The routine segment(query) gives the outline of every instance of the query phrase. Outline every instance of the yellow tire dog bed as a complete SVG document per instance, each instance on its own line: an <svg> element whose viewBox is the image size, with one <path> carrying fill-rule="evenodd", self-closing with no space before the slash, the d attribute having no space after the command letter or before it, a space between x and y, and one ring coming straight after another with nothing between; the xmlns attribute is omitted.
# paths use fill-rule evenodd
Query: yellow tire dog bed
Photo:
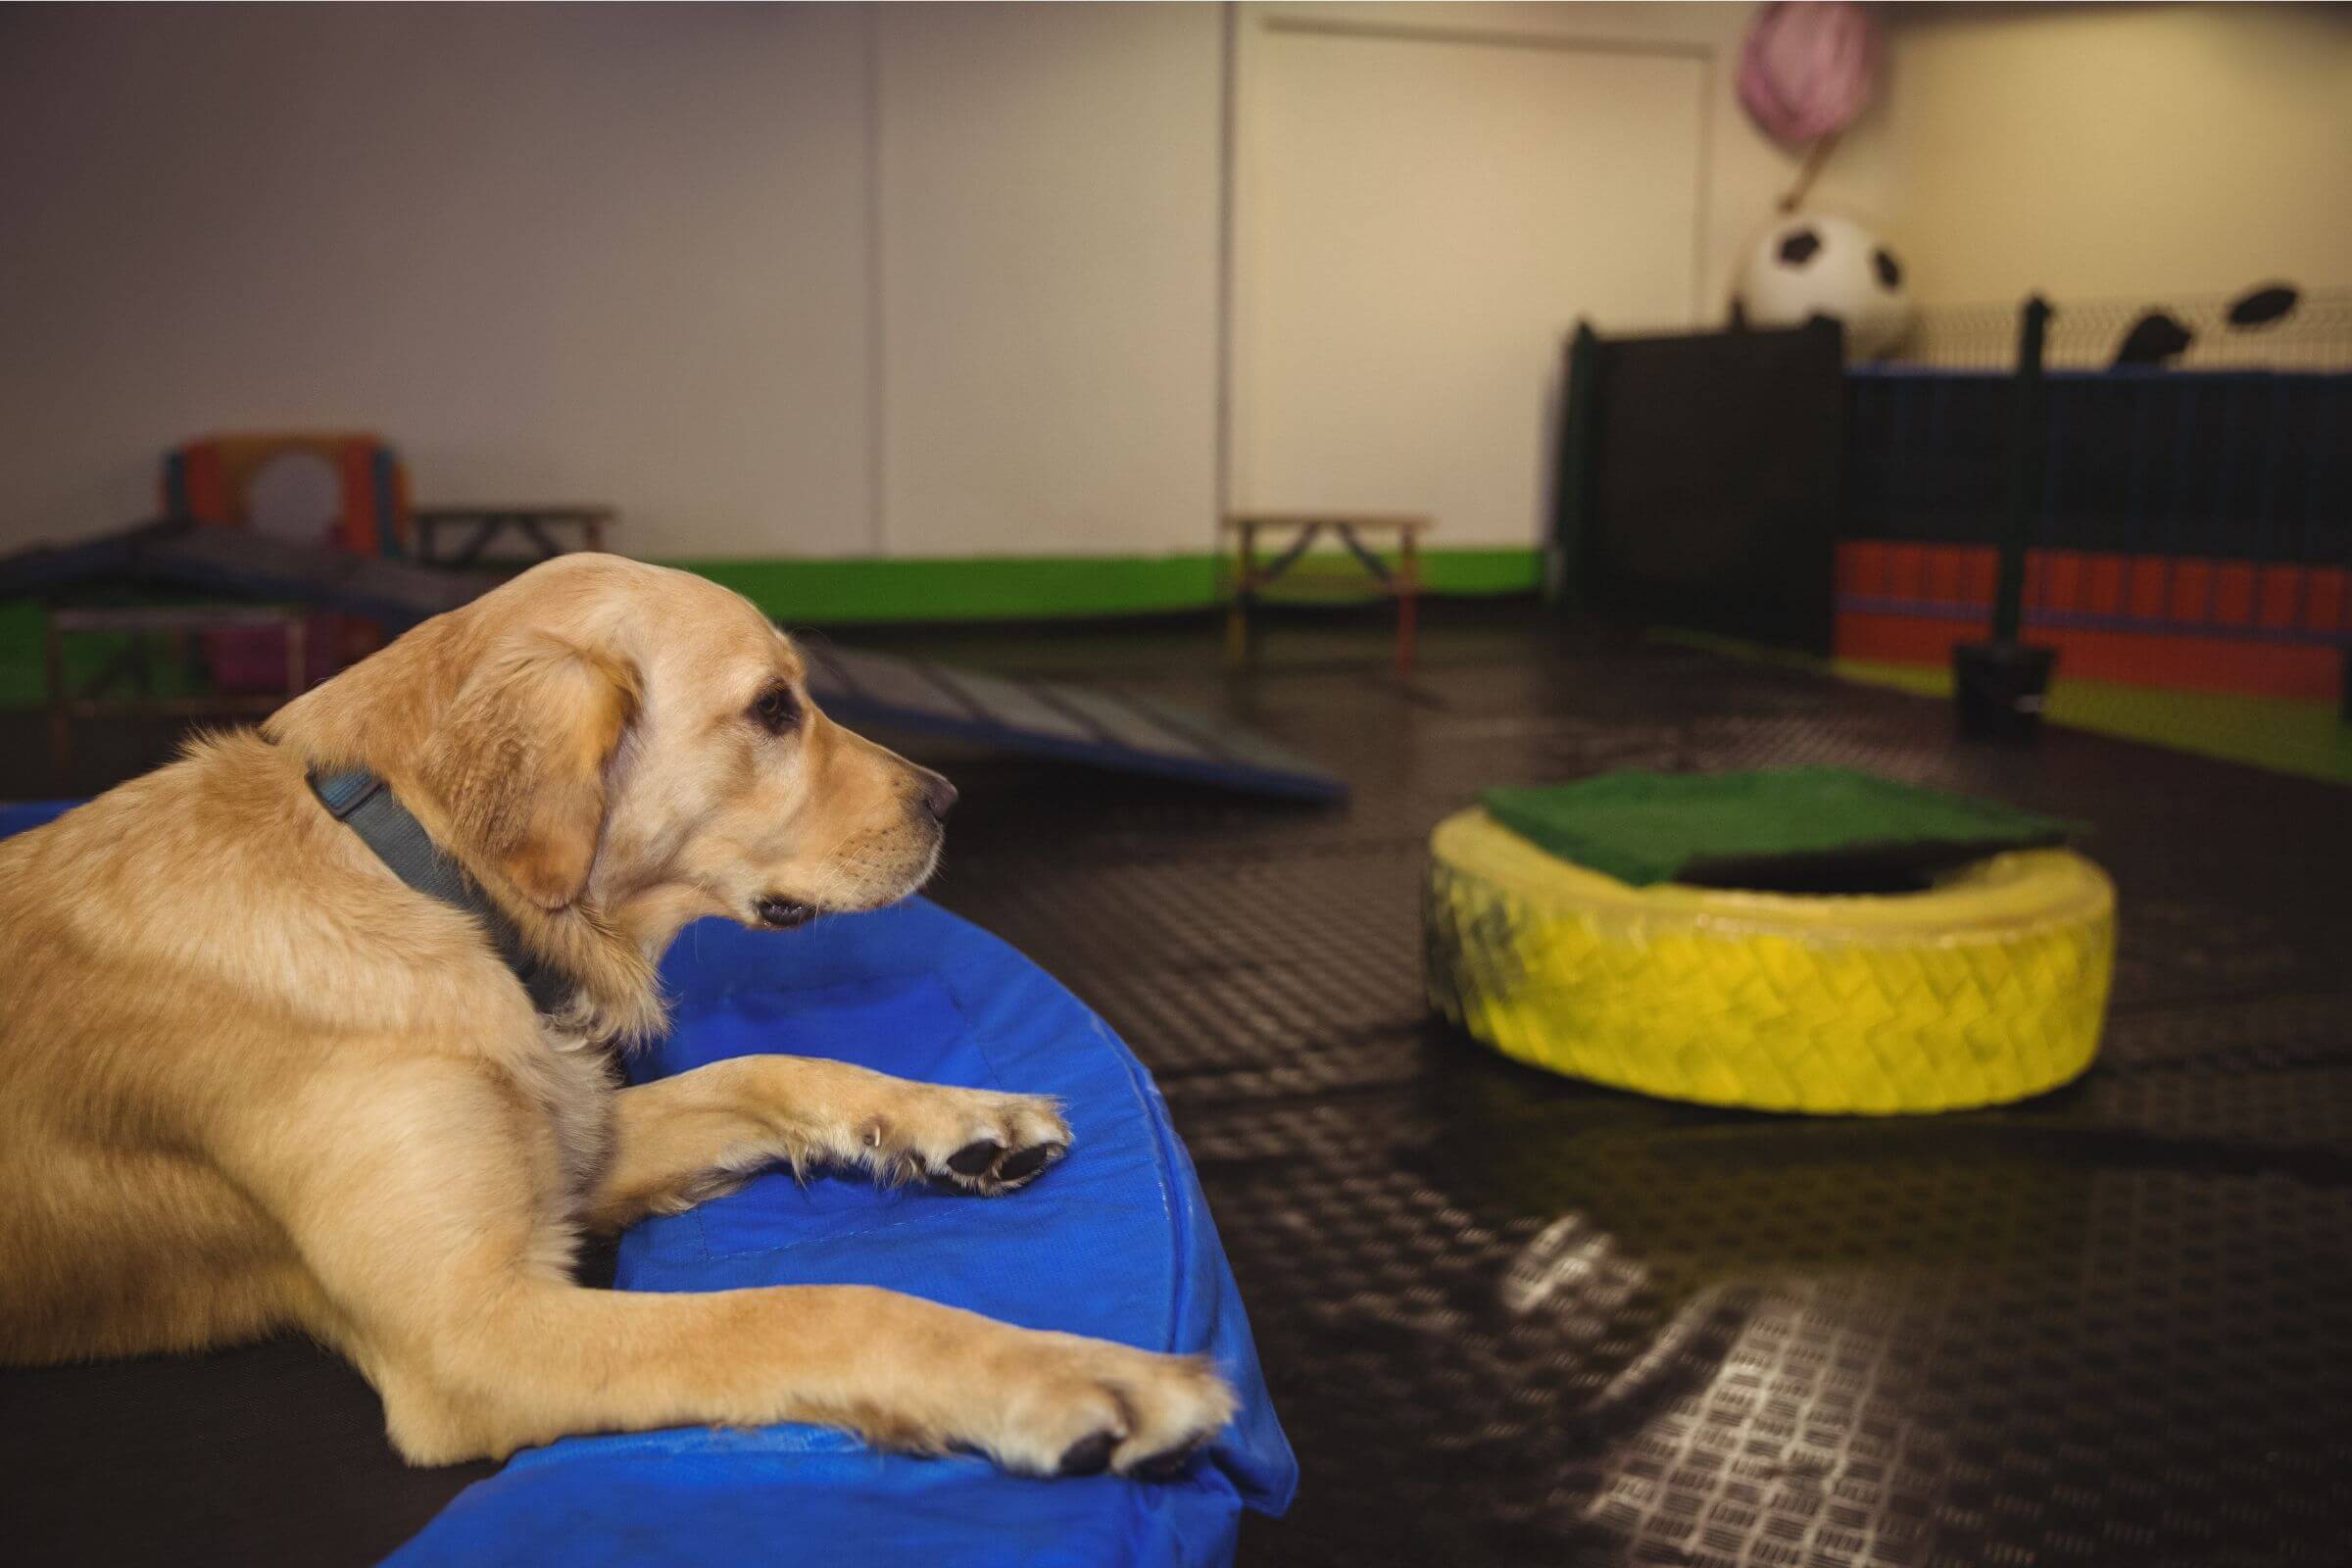
<svg viewBox="0 0 2352 1568"><path fill-rule="evenodd" d="M1680 1101L1788 1111L1874 1114L1934 1111L2011 1102L2069 1082L2088 1066L2096 1051L2111 977L2115 925L2114 888L2094 863L2063 848L1999 853L1934 872L1926 891L1888 896L1793 896L1659 883L1640 887L1552 856L1476 808L1447 819L1434 832L1426 915L1429 991L1438 1009L1503 1054L1550 1070Z"/></svg>

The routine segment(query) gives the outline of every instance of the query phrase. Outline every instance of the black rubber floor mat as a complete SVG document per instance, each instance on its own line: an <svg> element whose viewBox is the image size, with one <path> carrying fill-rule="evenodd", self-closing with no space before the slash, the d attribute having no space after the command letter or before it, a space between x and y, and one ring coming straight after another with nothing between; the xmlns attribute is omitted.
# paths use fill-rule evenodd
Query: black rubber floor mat
<svg viewBox="0 0 2352 1568"><path fill-rule="evenodd" d="M1451 627L1437 614L1410 684L1384 674L1385 628L1276 639L1315 655L1230 679L1207 627L1121 633L858 634L858 643L1211 710L1338 767L1355 791L1344 808L1305 808L1015 760L926 753L964 787L938 897L1020 946L1101 1010L1156 1069L1200 1167L1306 1479L1291 1518L1246 1525L1249 1565L1754 1565L2335 1564L2352 1500L2352 796L2325 785L2063 731L2025 751L1961 745L1944 705L1497 614ZM2003 1111L1892 1123L1780 1119L1669 1105L1525 1070L1428 1021L1419 984L1418 890L1428 829L1488 784L1564 781L1610 769L1850 765L2095 823L2084 849L2117 878L2122 931L2113 1016L2100 1064L2071 1089ZM364 1561L462 1478L400 1470L354 1377L303 1348L201 1358L194 1383L159 1363L0 1375L11 1429L0 1461L0 1554L31 1561ZM202 1411L246 1396L276 1444Z"/></svg>
<svg viewBox="0 0 2352 1568"><path fill-rule="evenodd" d="M1457 1101L1271 1106L1196 1124L1191 1135L1252 1312L1259 1345L1306 1474L1294 1519L1251 1529L1262 1562L2119 1563L2335 1561L2345 1491L2352 1316L2338 1283L2352 1267L2352 1174L2340 1138L2295 1108L2313 1086L2281 1083L2264 1103L2234 1102L2240 1136L2213 1138L2102 1123L2096 1109L1888 1125L1674 1114L1596 1094L1523 1106L1513 1091Z"/></svg>
<svg viewBox="0 0 2352 1568"><path fill-rule="evenodd" d="M1668 648L1575 636L1515 661L1429 664L1407 689L1322 667L1265 679L1248 697L1348 770L1357 792L1347 812L1309 821L1120 798L1096 816L1064 795L991 794L941 895L1070 978L1156 1068L1200 1160L1307 1477L1291 1520L1248 1525L1245 1562L1857 1564L2333 1562L2352 1489L2352 1319L2335 1280L2352 1276L2352 915L2339 891L2352 858L2352 801L2331 787L2061 731L2027 751L1963 746L1944 706ZM1889 1124L1781 1119L1668 1106L1519 1069L1425 1019L1415 904L1428 827L1488 783L1568 780L1613 769L1849 765L2094 822L2086 848L2119 881L2122 932L2113 1019L2101 1063L2080 1085L2008 1111ZM1161 674L1153 687L1210 700L1207 678Z"/></svg>

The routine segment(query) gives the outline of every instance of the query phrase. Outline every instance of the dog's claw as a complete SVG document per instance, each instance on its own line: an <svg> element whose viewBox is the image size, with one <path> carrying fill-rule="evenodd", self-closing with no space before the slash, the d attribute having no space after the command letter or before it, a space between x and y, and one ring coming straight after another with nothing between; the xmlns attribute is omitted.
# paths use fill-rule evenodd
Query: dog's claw
<svg viewBox="0 0 2352 1568"><path fill-rule="evenodd" d="M1205 1444L1205 1437L1185 1444L1176 1448L1152 1456L1134 1465L1128 1473L1146 1481L1163 1482L1175 1479L1187 1470L1195 1456Z"/></svg>

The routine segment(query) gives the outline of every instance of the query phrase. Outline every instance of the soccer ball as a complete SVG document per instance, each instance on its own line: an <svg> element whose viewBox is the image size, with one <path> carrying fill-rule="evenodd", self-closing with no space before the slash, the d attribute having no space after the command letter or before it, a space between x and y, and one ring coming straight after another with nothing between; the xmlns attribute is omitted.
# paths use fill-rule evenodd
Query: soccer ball
<svg viewBox="0 0 2352 1568"><path fill-rule="evenodd" d="M1754 326L1799 326L1818 315L1842 322L1847 357L1856 360L1877 359L1890 351L1908 328L1912 315L1902 266L1891 250L1862 224L1839 216L1816 214L1787 217L1773 225L1753 248L1741 275L1740 298L1743 319Z"/></svg>

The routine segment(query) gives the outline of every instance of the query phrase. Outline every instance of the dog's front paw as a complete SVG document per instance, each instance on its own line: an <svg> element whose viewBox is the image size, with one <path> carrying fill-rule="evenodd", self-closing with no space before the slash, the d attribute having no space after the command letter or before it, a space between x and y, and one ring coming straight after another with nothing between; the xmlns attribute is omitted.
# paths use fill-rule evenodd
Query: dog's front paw
<svg viewBox="0 0 2352 1568"><path fill-rule="evenodd" d="M908 1086L895 1106L865 1129L869 1158L879 1174L894 1180L923 1176L963 1191L991 1197L1023 1186L1068 1152L1072 1136L1055 1101L1048 1097L920 1084Z"/></svg>
<svg viewBox="0 0 2352 1568"><path fill-rule="evenodd" d="M1025 1333L1018 1346L999 1359L984 1387L972 1391L982 1398L958 1425L961 1438L1015 1472L1043 1476L1083 1476L1108 1471L1149 1480L1171 1480L1232 1417L1238 1405L1232 1392L1204 1358L1152 1353L1102 1341L1052 1333Z"/></svg>

